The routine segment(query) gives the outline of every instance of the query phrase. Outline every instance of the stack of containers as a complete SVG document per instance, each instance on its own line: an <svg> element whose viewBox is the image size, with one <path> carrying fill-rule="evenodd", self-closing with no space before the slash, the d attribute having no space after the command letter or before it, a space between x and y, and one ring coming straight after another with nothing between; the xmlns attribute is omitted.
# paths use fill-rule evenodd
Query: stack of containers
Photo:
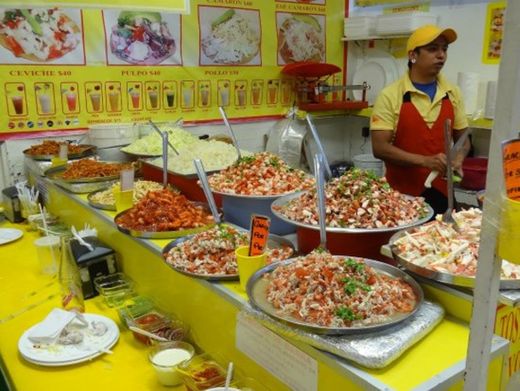
<svg viewBox="0 0 520 391"><path fill-rule="evenodd" d="M345 18L344 29L344 36L349 39L361 39L370 37L375 35L376 18L371 16L355 16L353 17Z"/></svg>
<svg viewBox="0 0 520 391"><path fill-rule="evenodd" d="M377 35L386 36L408 34L425 24L437 24L437 16L428 12L411 12L409 13L400 13L380 15L376 17L376 24L375 31Z"/></svg>

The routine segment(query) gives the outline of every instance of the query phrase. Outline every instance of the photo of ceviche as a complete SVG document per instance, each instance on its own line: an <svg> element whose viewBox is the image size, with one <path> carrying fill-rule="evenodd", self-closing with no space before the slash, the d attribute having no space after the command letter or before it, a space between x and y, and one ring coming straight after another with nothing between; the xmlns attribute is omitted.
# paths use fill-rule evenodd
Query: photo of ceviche
<svg viewBox="0 0 520 391"><path fill-rule="evenodd" d="M2 63L19 63L18 59L22 58L31 62L51 62L63 64L84 64L84 58L82 40L82 33L79 26L81 22L81 10L69 10L65 11L57 8L47 9L3 9L0 13L0 45L10 51L15 57L0 56ZM69 53L76 50L76 56L69 56L61 61L57 61Z"/></svg>
<svg viewBox="0 0 520 391"><path fill-rule="evenodd" d="M279 265L270 273L266 273L263 277L266 281L265 297L279 316L299 320L311 325L339 328L348 327L360 327L388 323L414 311L418 304L419 298L410 284L401 278L390 275L370 266L361 258L334 256L324 251L316 250L306 256L297 258L292 262Z"/></svg>
<svg viewBox="0 0 520 391"><path fill-rule="evenodd" d="M410 263L434 271L472 278L476 277L482 217L482 210L475 208L452 213L458 227L458 231L450 224L442 222L442 216L437 216L437 220L407 231L392 244L393 250L400 257ZM502 260L501 279L520 280L520 266Z"/></svg>
<svg viewBox="0 0 520 391"><path fill-rule="evenodd" d="M150 191L138 202L130 209L116 216L115 223L119 226L131 230L147 232L175 231L194 228L204 227L215 222L210 212L205 208L190 201L184 196L170 189L163 189L156 191Z"/></svg>
<svg viewBox="0 0 520 391"><path fill-rule="evenodd" d="M211 229L195 235L189 239L181 242L164 254L166 262L178 270L202 276L212 276L227 275L238 276L238 268L235 253L235 249L241 246L249 245L249 233L244 231L240 231L228 225L220 225ZM272 262L289 258L293 253L293 248L288 245L281 244L271 241L267 245L266 251L268 264Z"/></svg>
<svg viewBox="0 0 520 391"><path fill-rule="evenodd" d="M246 65L261 65L260 48L261 41L260 34L260 15L258 10L229 9L225 10L219 7L207 7L201 6L199 9L199 21L201 32L201 42L200 65L207 65L223 64Z"/></svg>
<svg viewBox="0 0 520 391"><path fill-rule="evenodd" d="M308 175L302 170L292 168L279 157L269 152L263 152L248 156L244 156L232 165L216 174L211 175L208 179L212 191L230 194L258 196L280 195L300 191L307 190L313 187L315 182L314 178Z"/></svg>
<svg viewBox="0 0 520 391"><path fill-rule="evenodd" d="M122 64L126 63L138 65L155 65L165 62L169 64L181 64L180 54L175 55L180 46L180 16L172 14L163 15L158 12L136 11L123 11L119 12L107 10L103 11L106 29L112 27L109 35L107 31L107 46L111 49L107 53L109 64Z"/></svg>
<svg viewBox="0 0 520 391"><path fill-rule="evenodd" d="M323 62L325 59L325 30L324 25L325 21L323 16L318 15L277 13L278 39L278 64L281 65L298 62Z"/></svg>
<svg viewBox="0 0 520 391"><path fill-rule="evenodd" d="M384 228L404 226L415 222L427 216L429 210L427 205L421 197L410 197L392 189L385 179L377 177L373 172L362 170L358 168L352 168L341 176L330 181L325 185L326 205L326 227L343 228ZM312 225L318 225L317 197L316 190L314 189L291 200L282 206L272 206L276 211L291 220Z"/></svg>

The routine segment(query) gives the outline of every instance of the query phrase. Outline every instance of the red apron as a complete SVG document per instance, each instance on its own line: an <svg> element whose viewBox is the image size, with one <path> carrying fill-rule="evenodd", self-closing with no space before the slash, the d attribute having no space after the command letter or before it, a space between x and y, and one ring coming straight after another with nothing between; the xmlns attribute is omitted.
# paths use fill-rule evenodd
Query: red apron
<svg viewBox="0 0 520 391"><path fill-rule="evenodd" d="M401 107L394 141L393 145L407 152L424 155L433 155L445 152L444 141L444 124L446 119L451 119L453 124L454 114L453 106L447 94L442 100L440 113L431 130L425 121L411 101L410 91L403 96L403 103ZM407 166L402 166L386 162L386 177L390 185L395 189L403 193L415 196L419 196L425 190L424 183L431 170L427 168L415 166L411 167ZM432 186L447 196L447 181L439 176L433 181Z"/></svg>

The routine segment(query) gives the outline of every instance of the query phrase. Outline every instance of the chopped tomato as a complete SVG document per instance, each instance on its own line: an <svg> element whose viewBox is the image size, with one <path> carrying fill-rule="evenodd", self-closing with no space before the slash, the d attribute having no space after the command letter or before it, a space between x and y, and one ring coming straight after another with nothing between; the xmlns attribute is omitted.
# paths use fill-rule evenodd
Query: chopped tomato
<svg viewBox="0 0 520 391"><path fill-rule="evenodd" d="M324 268L323 270L323 274L329 282L330 281L332 280L334 276L334 272L332 271L328 268Z"/></svg>
<svg viewBox="0 0 520 391"><path fill-rule="evenodd" d="M23 49L20 45L13 37L9 36L8 35L5 39L6 42L12 51L15 55L15 56L19 56L25 53Z"/></svg>
<svg viewBox="0 0 520 391"><path fill-rule="evenodd" d="M143 26L139 26L133 31L132 38L139 41L144 41L144 37L145 29Z"/></svg>
<svg viewBox="0 0 520 391"><path fill-rule="evenodd" d="M17 27L17 23L13 20L8 20L6 23L7 26L11 29L15 29Z"/></svg>
<svg viewBox="0 0 520 391"><path fill-rule="evenodd" d="M49 52L48 59L52 59L61 57L63 54L63 52L59 49L57 49L55 45L52 45L49 50Z"/></svg>
<svg viewBox="0 0 520 391"><path fill-rule="evenodd" d="M302 278L308 275L309 273L303 268L298 268L295 270L295 274L298 278Z"/></svg>
<svg viewBox="0 0 520 391"><path fill-rule="evenodd" d="M67 33L60 31L55 31L54 33L54 37L56 41L59 41L64 42L66 39Z"/></svg>

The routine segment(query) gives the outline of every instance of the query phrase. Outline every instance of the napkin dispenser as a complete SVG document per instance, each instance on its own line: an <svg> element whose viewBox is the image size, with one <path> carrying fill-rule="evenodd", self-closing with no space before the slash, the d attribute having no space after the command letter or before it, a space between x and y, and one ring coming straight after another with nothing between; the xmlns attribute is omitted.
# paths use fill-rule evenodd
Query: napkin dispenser
<svg viewBox="0 0 520 391"><path fill-rule="evenodd" d="M4 214L9 221L13 223L18 223L23 221L24 219L21 212L21 205L20 201L18 197L18 192L15 186L11 186L3 189L2 192L3 201L4 209Z"/></svg>
<svg viewBox="0 0 520 391"><path fill-rule="evenodd" d="M116 272L117 268L114 250L108 247L95 236L89 236L82 239L93 247L93 251L82 244L76 239L71 240L71 249L73 257L78 267L81 280L83 295L85 299L91 298L98 295L93 282L96 277L112 274Z"/></svg>

